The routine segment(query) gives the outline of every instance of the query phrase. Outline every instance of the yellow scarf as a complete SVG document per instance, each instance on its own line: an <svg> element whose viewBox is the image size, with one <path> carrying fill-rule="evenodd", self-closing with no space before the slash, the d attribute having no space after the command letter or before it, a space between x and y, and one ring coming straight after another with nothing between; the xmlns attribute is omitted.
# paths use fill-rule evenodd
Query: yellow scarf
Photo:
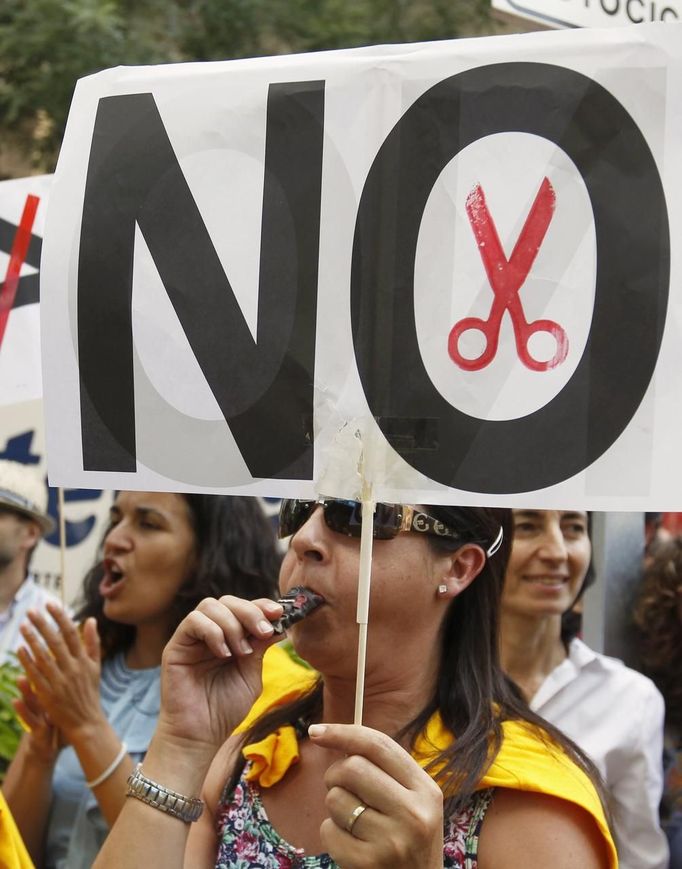
<svg viewBox="0 0 682 869"><path fill-rule="evenodd" d="M593 817L607 845L611 869L617 869L618 862L615 848L598 795L588 776L546 735L529 723L506 720L503 724L503 741L497 756L479 783L478 789L500 787L546 794L575 803ZM236 732L244 732L264 713L299 697L314 685L318 677L317 673L297 663L280 646L272 646L266 653L264 660L262 693ZM246 777L264 787L275 785L299 759L298 741L294 726L284 725L259 742L246 745L242 753L251 764ZM435 758L454 738L443 725L440 714L435 713L414 745L413 756L423 768Z"/></svg>
<svg viewBox="0 0 682 869"><path fill-rule="evenodd" d="M1 792L0 795L0 866L4 869L34 869L34 865L30 858L22 840L13 818Z"/></svg>

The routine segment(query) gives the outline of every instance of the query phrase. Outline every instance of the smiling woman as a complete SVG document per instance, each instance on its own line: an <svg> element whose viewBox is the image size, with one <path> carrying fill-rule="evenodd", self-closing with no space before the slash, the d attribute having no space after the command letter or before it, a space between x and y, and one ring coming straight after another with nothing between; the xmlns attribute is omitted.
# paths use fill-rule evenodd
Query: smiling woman
<svg viewBox="0 0 682 869"><path fill-rule="evenodd" d="M667 865L667 847L657 819L662 787L663 700L651 681L614 659L595 653L576 636L575 623L571 618L571 610L592 579L591 518L585 511L513 510L514 538L502 594L501 659L504 669L520 687L532 709L557 726L590 756L603 776L612 801L614 830L621 869L664 869Z"/></svg>
<svg viewBox="0 0 682 869"><path fill-rule="evenodd" d="M6 776L5 794L36 864L52 869L89 867L124 802L125 780L146 752L160 707L159 685L161 652L180 621L204 596L235 593L252 600L273 597L280 557L272 527L255 499L171 493L121 492L116 497L102 546L102 557L84 580L82 604L73 623L59 607L50 610L58 629L33 612L22 632L27 646L19 654L28 678L23 681L19 711L31 728Z"/></svg>
<svg viewBox="0 0 682 869"><path fill-rule="evenodd" d="M591 546L588 515L584 512L565 511L513 510L514 540L506 573L503 594L503 614L516 614L521 618L561 616L573 606L583 589L591 560Z"/></svg>

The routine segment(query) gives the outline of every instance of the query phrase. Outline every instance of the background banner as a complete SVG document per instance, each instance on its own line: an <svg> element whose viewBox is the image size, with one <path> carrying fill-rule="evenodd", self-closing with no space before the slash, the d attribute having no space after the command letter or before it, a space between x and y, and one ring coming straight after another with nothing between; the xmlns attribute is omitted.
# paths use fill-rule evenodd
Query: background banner
<svg viewBox="0 0 682 869"><path fill-rule="evenodd" d="M679 258L682 194L682 27L656 24L596 31L569 31L212 63L113 69L78 82L51 196L42 264L42 336L50 482L79 487L190 490L307 497L319 493L358 498L362 467L377 500L599 509L675 509L682 486L677 434L682 414Z"/></svg>
<svg viewBox="0 0 682 869"><path fill-rule="evenodd" d="M52 176L44 175L1 182L0 187L0 409L13 404L40 398L42 394L39 329L39 270L43 232L48 197Z"/></svg>
<svg viewBox="0 0 682 869"><path fill-rule="evenodd" d="M492 8L502 12L541 23L549 27L607 27L650 22L667 22L674 23L682 21L682 0L492 0Z"/></svg>
<svg viewBox="0 0 682 869"><path fill-rule="evenodd" d="M0 458L21 462L35 469L46 477L47 466L43 417L40 353L39 288L39 267L44 224L52 176L45 175L0 182L0 327L3 331L0 341ZM96 550L108 518L111 494L97 489L79 490L66 489L65 494L65 598L72 602L77 595L82 578L94 561ZM31 570L42 584L58 593L60 569L59 536L56 530L39 544L31 560ZM48 488L48 513L58 522L58 501L56 488Z"/></svg>

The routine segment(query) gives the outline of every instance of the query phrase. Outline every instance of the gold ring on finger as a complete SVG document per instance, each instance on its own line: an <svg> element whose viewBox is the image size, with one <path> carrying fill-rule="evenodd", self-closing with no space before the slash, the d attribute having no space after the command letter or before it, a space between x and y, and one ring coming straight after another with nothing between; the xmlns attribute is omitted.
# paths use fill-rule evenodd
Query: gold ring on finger
<svg viewBox="0 0 682 869"><path fill-rule="evenodd" d="M352 835L353 828L355 824L367 807L365 804L361 803L355 807L348 817L345 826L346 831Z"/></svg>

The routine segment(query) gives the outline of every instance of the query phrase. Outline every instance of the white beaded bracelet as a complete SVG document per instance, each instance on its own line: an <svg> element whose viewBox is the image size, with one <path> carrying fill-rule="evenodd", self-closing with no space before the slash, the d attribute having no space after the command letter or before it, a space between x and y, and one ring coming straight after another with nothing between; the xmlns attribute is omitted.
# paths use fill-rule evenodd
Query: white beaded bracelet
<svg viewBox="0 0 682 869"><path fill-rule="evenodd" d="M86 782L87 788L93 788L98 786L111 776L116 769L121 763L127 752L127 746L125 742L122 742L120 750L110 765L99 775L94 779Z"/></svg>

